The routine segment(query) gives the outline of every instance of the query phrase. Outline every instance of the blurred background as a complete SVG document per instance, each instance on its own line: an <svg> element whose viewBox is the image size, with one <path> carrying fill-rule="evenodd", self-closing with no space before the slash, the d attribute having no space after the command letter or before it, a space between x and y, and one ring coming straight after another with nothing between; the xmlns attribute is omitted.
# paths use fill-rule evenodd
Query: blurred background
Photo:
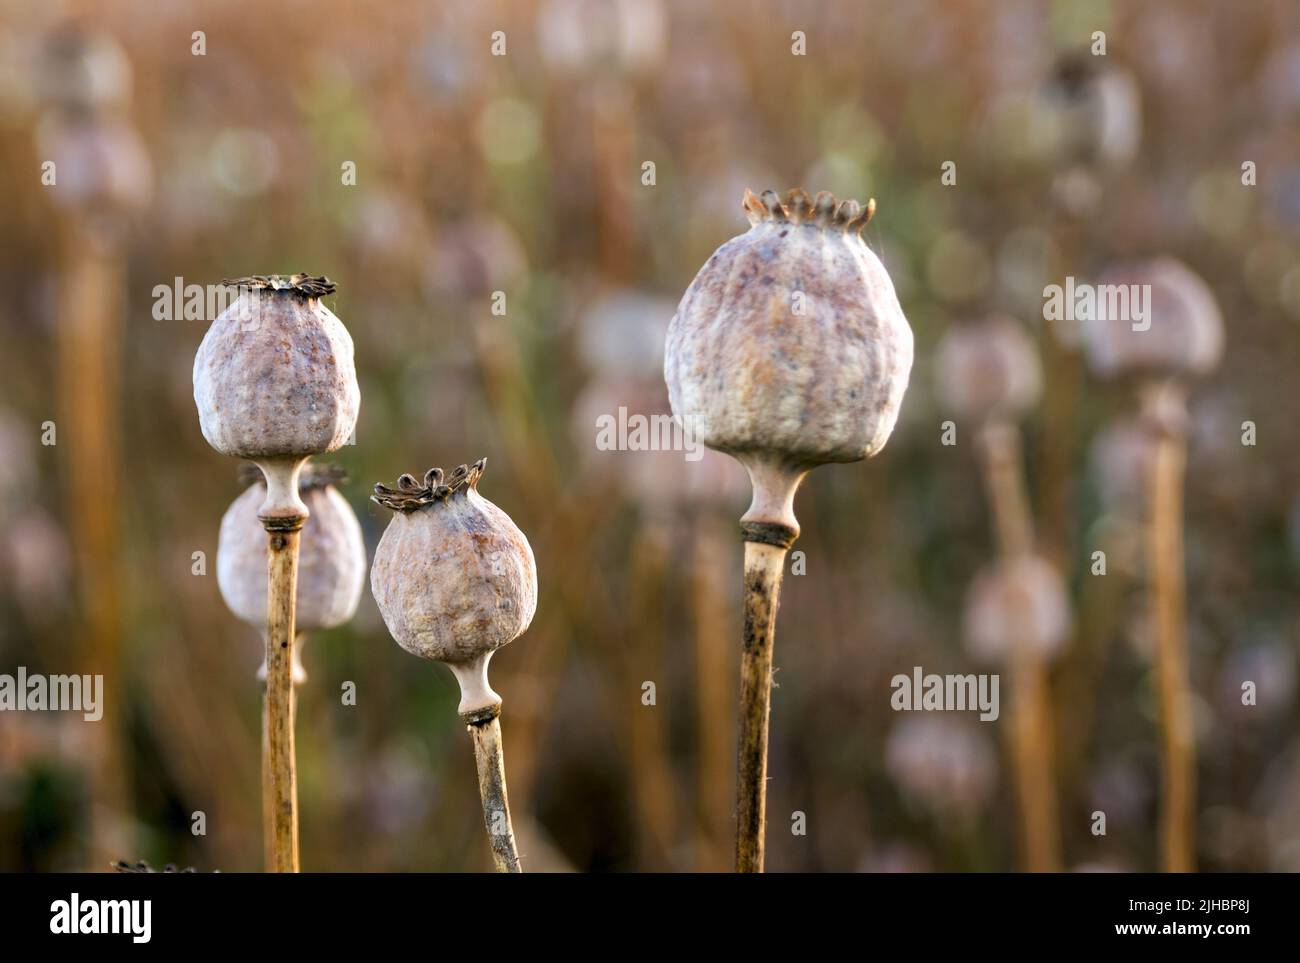
<svg viewBox="0 0 1300 963"><path fill-rule="evenodd" d="M972 445L943 446L934 348L952 323L1000 312L1022 323L1041 348L1046 394L1024 423L1028 485L1041 543L1069 584L1073 630L1049 677L1063 868L1146 871L1157 866L1157 732L1131 452L1121 442L1133 395L1085 374L1077 344L1042 321L1042 287L1131 256L1176 255L1211 284L1227 321L1225 360L1192 394L1187 500L1188 631L1199 762L1198 853L1203 870L1300 870L1300 740L1295 693L1300 507L1296 369L1300 354L1300 9L1290 1L698 3L681 0L96 4L3 0L0 24L0 672L105 674L105 719L86 724L77 713L0 712L0 870L106 869L117 858L231 871L260 869L258 633L225 610L214 575L219 519L240 490L236 466L203 441L191 394L191 363L211 316L156 320L156 288L273 272L328 274L340 287L326 302L353 334L363 401L356 442L336 455L371 552L390 514L367 500L373 483L487 456L481 489L529 535L538 562L541 601L531 631L496 656L512 810L527 870L727 870L731 863L741 546L735 522L748 504L748 479L728 458L597 450L596 415L666 412L661 343L678 298L715 247L744 229L742 190L801 186L879 203L863 239L886 262L916 337L916 362L898 430L877 460L815 471L797 499L806 571L784 582L771 736L769 870L1006 870L1020 867L1017 801L1001 722L891 711L889 679L901 671L980 672L962 641L965 592L996 549ZM453 676L398 649L367 592L352 621L307 641L297 729L304 870L485 870L491 865ZM1096 31L1104 31L1109 88L1079 77ZM1258 682L1258 705L1241 705L1240 680ZM1108 550L1107 576L1089 572L1096 548ZM1257 425L1257 445L1242 445L1242 421Z"/></svg>

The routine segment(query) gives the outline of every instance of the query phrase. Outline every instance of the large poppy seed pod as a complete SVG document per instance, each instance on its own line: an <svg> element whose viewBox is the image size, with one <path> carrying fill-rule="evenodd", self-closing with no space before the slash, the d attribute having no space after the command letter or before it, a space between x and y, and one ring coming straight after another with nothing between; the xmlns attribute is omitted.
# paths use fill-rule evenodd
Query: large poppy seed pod
<svg viewBox="0 0 1300 963"><path fill-rule="evenodd" d="M1094 373L1104 377L1131 375L1141 378L1185 378L1204 375L1217 365L1223 350L1224 334L1223 319L1215 297L1206 282L1181 262L1168 256L1114 266L1098 279L1096 319L1085 324L1087 356ZM1149 317L1139 319L1133 292L1140 292Z"/></svg>
<svg viewBox="0 0 1300 963"><path fill-rule="evenodd" d="M195 399L204 436L221 453L256 462L268 479L267 499L260 514L263 519L306 515L306 507L298 497L297 473L306 457L338 450L353 433L360 402L351 337L342 323L319 299L337 289L329 279L297 274L290 277L260 276L222 282L240 289L239 297L212 323L196 355L193 374Z"/></svg>
<svg viewBox="0 0 1300 963"><path fill-rule="evenodd" d="M990 662L1006 662L1017 652L1029 653L1039 658L1049 659L1061 651L1068 637L1071 626L1071 613L1067 590L1060 575L1050 561L1034 555L1019 555L997 561L977 574L968 591L964 615L966 648L976 658Z"/></svg>
<svg viewBox="0 0 1300 963"><path fill-rule="evenodd" d="M471 466L461 465L445 478L441 468L430 469L421 484L411 474L399 477L396 489L377 484L372 500L396 512L376 548L371 574L371 589L389 631L401 647L415 655L446 663L457 677L462 694L459 710L462 717L498 706L501 700L488 684L487 669L491 654L523 633L531 622L537 606L537 576L534 556L526 537L506 514L475 489L487 462L482 458Z"/></svg>
<svg viewBox="0 0 1300 963"><path fill-rule="evenodd" d="M669 327L664 370L673 412L708 446L732 454L746 466L754 483L754 501L743 521L782 524L797 532L793 509L794 480L818 464L859 461L880 451L894 428L912 364L913 337L884 266L859 236L874 211L874 200L864 207L849 199L838 205L830 192L819 193L815 200L796 188L783 201L771 190L758 197L747 191L743 203L751 224L750 231L725 243L713 254L689 286Z"/></svg>
<svg viewBox="0 0 1300 963"><path fill-rule="evenodd" d="M946 405L957 415L980 422L993 418L1015 419L1033 406L1041 394L1041 366L1036 346L1020 324L1005 316L995 315L953 326L946 332L937 349L938 392Z"/></svg>
<svg viewBox="0 0 1300 963"><path fill-rule="evenodd" d="M297 632L334 628L350 619L358 606L365 580L366 558L361 526L351 507L335 486L343 473L334 467L308 466L299 478L299 492L310 512L302 530L297 570L295 623ZM264 482L256 468L252 477L244 476L251 486L232 503L222 519L217 556L217 580L224 602L236 617L262 631L266 629L268 547L266 534L258 515L265 496ZM296 684L306 680L300 661L301 645L293 646L293 674Z"/></svg>

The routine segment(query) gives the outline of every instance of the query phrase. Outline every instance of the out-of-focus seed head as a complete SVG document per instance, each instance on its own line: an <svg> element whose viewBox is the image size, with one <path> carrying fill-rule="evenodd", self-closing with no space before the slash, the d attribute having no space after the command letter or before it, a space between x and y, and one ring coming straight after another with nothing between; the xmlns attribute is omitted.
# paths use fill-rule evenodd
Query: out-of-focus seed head
<svg viewBox="0 0 1300 963"><path fill-rule="evenodd" d="M204 436L213 447L224 454L260 462L270 459L299 459L336 450L348 441L356 424L360 402L351 337L341 321L319 300L336 289L328 279L302 275L259 277L223 282L240 288L240 295L211 325L196 354L193 376L195 399Z"/></svg>
<svg viewBox="0 0 1300 963"><path fill-rule="evenodd" d="M537 576L534 555L525 536L505 513L475 490L486 463L482 458L445 476L440 468L431 469L420 482L408 474L400 477L395 489L376 484L373 500L396 512L377 547L371 573L371 589L389 631L401 647L415 655L449 664L462 687L461 714L473 712L501 702L486 681L487 662L495 651L523 633L531 622L537 606Z"/></svg>
<svg viewBox="0 0 1300 963"><path fill-rule="evenodd" d="M657 383L663 368L663 349L666 326L673 313L673 303L653 294L635 289L619 289L598 298L577 320L577 349L584 363L597 377L645 380L651 378Z"/></svg>
<svg viewBox="0 0 1300 963"><path fill-rule="evenodd" d="M602 68L611 68L623 74L632 74L655 67L662 59L667 46L668 18L660 0L548 0L541 7L537 20L538 48L547 66L558 72L593 73Z"/></svg>
<svg viewBox="0 0 1300 963"><path fill-rule="evenodd" d="M1293 705L1296 688L1296 658L1291 646L1283 641L1270 639L1232 650L1228 655L1219 673L1217 692L1219 702L1225 713L1242 720L1260 722L1285 714ZM1250 681L1254 686L1254 703L1248 706L1243 705L1243 684Z"/></svg>
<svg viewBox="0 0 1300 963"><path fill-rule="evenodd" d="M749 489L745 471L733 459L708 449L681 430L668 411L662 383L624 377L602 377L591 382L575 400L572 410L572 437L582 459L582 476L597 485L619 488L646 511L679 517L683 511L732 504Z"/></svg>
<svg viewBox="0 0 1300 963"><path fill-rule="evenodd" d="M354 511L335 486L342 474L336 469L309 465L299 477L299 491L310 512L300 535L296 596L296 627L301 631L328 629L346 622L355 613L364 586L366 559L362 530ZM258 514L266 493L259 471L244 475L254 483L231 504L221 522L217 559L217 580L223 599L236 617L260 630L266 629L268 540Z"/></svg>
<svg viewBox="0 0 1300 963"><path fill-rule="evenodd" d="M1150 431L1138 417L1131 417L1113 422L1096 435L1090 448L1089 463L1103 505L1108 512L1134 518L1141 517L1146 502L1153 437Z"/></svg>
<svg viewBox="0 0 1300 963"><path fill-rule="evenodd" d="M966 647L972 656L988 662L1004 663L1018 650L1033 653L1042 658L1051 658L1061 651L1071 631L1071 613L1068 594L1062 578L1051 563L1039 556L1025 555L997 561L977 574L968 591L964 615Z"/></svg>
<svg viewBox="0 0 1300 963"><path fill-rule="evenodd" d="M86 113L120 109L130 102L132 90L132 73L129 61L120 44L112 36L74 23L59 27L48 39L36 81L42 98L50 106L67 113Z"/></svg>
<svg viewBox="0 0 1300 963"><path fill-rule="evenodd" d="M944 817L972 817L988 802L994 788L996 774L994 753L985 737L970 724L935 715L903 717L890 731L885 748L885 769L905 795Z"/></svg>
<svg viewBox="0 0 1300 963"><path fill-rule="evenodd" d="M957 415L980 422L993 418L1015 419L1033 406L1041 394L1041 365L1035 345L1021 325L1006 316L996 315L955 325L946 332L937 349L937 389L945 404Z"/></svg>
<svg viewBox="0 0 1300 963"><path fill-rule="evenodd" d="M1095 318L1085 324L1087 358L1093 371L1104 378L1131 375L1140 378L1187 378L1204 375L1215 367L1222 356L1224 337L1223 318L1213 293L1205 281L1179 261L1168 256L1151 260L1115 265L1098 278ZM1139 318L1134 293L1142 297L1150 316Z"/></svg>
<svg viewBox="0 0 1300 963"><path fill-rule="evenodd" d="M801 468L832 462L850 462L873 456L883 447L895 425L912 364L913 340L886 269L859 236L874 211L874 200L864 207L851 200L839 204L825 191L813 198L796 188L782 201L775 192L746 193L743 204L752 226L748 232L721 245L688 287L668 330L664 373L674 415L689 422L705 444L741 458Z"/></svg>
<svg viewBox="0 0 1300 963"><path fill-rule="evenodd" d="M50 195L57 206L80 215L102 215L131 214L145 207L152 197L153 183L152 166L141 137L129 124L115 117L78 116L70 120L56 117L46 118L37 128L37 145L42 157L55 164L56 179Z"/></svg>
<svg viewBox="0 0 1300 963"><path fill-rule="evenodd" d="M1136 154L1140 139L1142 122L1141 99L1136 81L1127 69L1087 52L1076 52L1064 56L1058 63L1047 89L1047 100L1057 112L1057 157L1060 162L1081 165L1090 170L1122 167L1130 162Z"/></svg>

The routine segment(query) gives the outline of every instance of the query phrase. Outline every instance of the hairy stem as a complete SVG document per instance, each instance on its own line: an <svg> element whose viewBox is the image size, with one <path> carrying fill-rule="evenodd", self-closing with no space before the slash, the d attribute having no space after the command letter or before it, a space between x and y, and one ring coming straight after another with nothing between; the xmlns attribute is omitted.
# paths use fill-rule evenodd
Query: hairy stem
<svg viewBox="0 0 1300 963"><path fill-rule="evenodd" d="M264 757L264 786L270 802L271 858L270 869L275 872L299 872L297 799L293 716L294 700L292 672L295 628L296 582L300 534L304 518L282 517L262 519L268 534L268 620L266 640L267 677L264 703L266 720L266 751Z"/></svg>
<svg viewBox="0 0 1300 963"><path fill-rule="evenodd" d="M273 812L269 765L262 766L262 804L264 865L269 872L275 863ZM292 697L291 715L296 727L297 691L306 678L301 669L300 658L305 636L298 633L292 652ZM269 760L269 717L266 695L266 662L257 675L263 688L261 737L262 755L263 760ZM263 639L265 648L266 637L264 632Z"/></svg>
<svg viewBox="0 0 1300 963"><path fill-rule="evenodd" d="M767 755L775 627L785 556L794 539L792 534L784 546L762 541L747 540L744 560L744 622L739 713L736 872L762 872L764 864Z"/></svg>
<svg viewBox="0 0 1300 963"><path fill-rule="evenodd" d="M491 710L463 715L474 745L478 780L486 827L496 871L503 873L522 873L508 803L499 717L500 706L496 705Z"/></svg>

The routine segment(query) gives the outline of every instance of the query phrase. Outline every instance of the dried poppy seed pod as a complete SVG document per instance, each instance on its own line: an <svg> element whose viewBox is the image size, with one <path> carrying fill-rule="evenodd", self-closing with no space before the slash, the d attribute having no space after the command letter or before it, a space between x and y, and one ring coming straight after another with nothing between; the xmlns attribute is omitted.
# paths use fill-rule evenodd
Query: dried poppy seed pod
<svg viewBox="0 0 1300 963"><path fill-rule="evenodd" d="M749 471L754 484L754 502L742 521L786 526L797 534L793 505L794 488L806 470L824 463L857 461L878 453L894 428L912 364L913 337L884 267L859 236L874 212L874 199L864 207L849 199L839 204L825 191L813 199L796 188L783 201L771 190L760 198L747 191L743 202L752 227L721 246L695 277L678 306L666 339L665 374L673 413L707 445L735 456Z"/></svg>
<svg viewBox="0 0 1300 963"><path fill-rule="evenodd" d="M537 607L536 565L528 540L505 513L477 493L476 486L487 461L482 458L471 466L461 465L446 478L438 467L427 472L422 484L410 475L400 476L396 489L376 484L373 500L396 512L377 547L371 577L372 591L388 629L402 648L414 654L446 663L456 676L462 696L458 710L472 738L485 822L497 872L522 872L510 820L500 728L501 699L488 684L487 669L492 653L527 630Z"/></svg>
<svg viewBox="0 0 1300 963"><path fill-rule="evenodd" d="M195 399L204 436L217 451L257 463L267 477L267 495L260 518L303 517L308 511L298 495L297 475L305 458L339 449L353 433L359 410L360 396L355 369L352 340L343 323L318 300L337 289L328 279L298 274L291 277L260 276L222 282L240 288L239 298L213 321L196 355L193 375Z"/></svg>
<svg viewBox="0 0 1300 963"><path fill-rule="evenodd" d="M785 554L800 533L792 505L798 485L809 469L825 463L859 461L880 451L894 428L912 364L913 340L887 272L859 235L874 213L874 201L837 203L827 191L813 199L799 189L788 192L784 205L774 191L743 198L751 230L721 245L689 285L668 328L664 369L673 413L694 439L737 458L750 474L754 497L740 524L744 541L745 626L741 662L736 871L761 873L764 861L765 795L775 621Z"/></svg>
<svg viewBox="0 0 1300 963"><path fill-rule="evenodd" d="M300 493L310 513L302 531L296 583L296 629L300 632L337 627L351 618L358 606L365 580L366 558L361 526L350 505L335 486L343 475L337 468L308 465L299 478ZM267 536L257 514L264 499L264 482L255 468L250 487L233 502L222 519L217 556L217 583L227 607L240 619L264 632L267 622ZM300 685L306 678L300 659L301 647L296 643L293 649L293 682ZM265 663L259 677L265 678Z"/></svg>
<svg viewBox="0 0 1300 963"><path fill-rule="evenodd" d="M377 547L371 573L371 588L385 622L397 643L409 653L448 664L458 680L463 694L458 711L465 718L496 710L502 701L487 682L487 669L491 654L523 633L531 622L537 605L537 577L534 557L527 539L507 515L475 490L487 462L482 458L470 466L462 465L445 478L440 468L431 469L420 483L410 474L399 477L396 489L376 484L373 500L396 512Z"/></svg>
<svg viewBox="0 0 1300 963"><path fill-rule="evenodd" d="M1071 616L1068 594L1062 578L1051 563L1037 555L1019 555L997 561L977 574L968 591L964 616L966 646L972 656L983 661L1006 664L1018 650L1049 661L1062 650L1070 632Z"/></svg>
<svg viewBox="0 0 1300 963"><path fill-rule="evenodd" d="M944 402L959 416L980 422L993 418L1015 419L1033 406L1041 394L1041 366L1035 345L1020 324L1005 316L996 315L952 326L944 336L937 349L938 391Z"/></svg>
<svg viewBox="0 0 1300 963"><path fill-rule="evenodd" d="M1099 293L1095 320L1085 325L1088 362L1096 374L1103 377L1173 378L1184 379L1206 374L1216 366L1222 354L1224 338L1223 319L1215 298L1207 283L1176 258L1162 257L1153 260L1113 266L1098 281L1098 291L1116 291L1116 298ZM1134 302L1134 292L1139 292L1147 314L1141 318Z"/></svg>

